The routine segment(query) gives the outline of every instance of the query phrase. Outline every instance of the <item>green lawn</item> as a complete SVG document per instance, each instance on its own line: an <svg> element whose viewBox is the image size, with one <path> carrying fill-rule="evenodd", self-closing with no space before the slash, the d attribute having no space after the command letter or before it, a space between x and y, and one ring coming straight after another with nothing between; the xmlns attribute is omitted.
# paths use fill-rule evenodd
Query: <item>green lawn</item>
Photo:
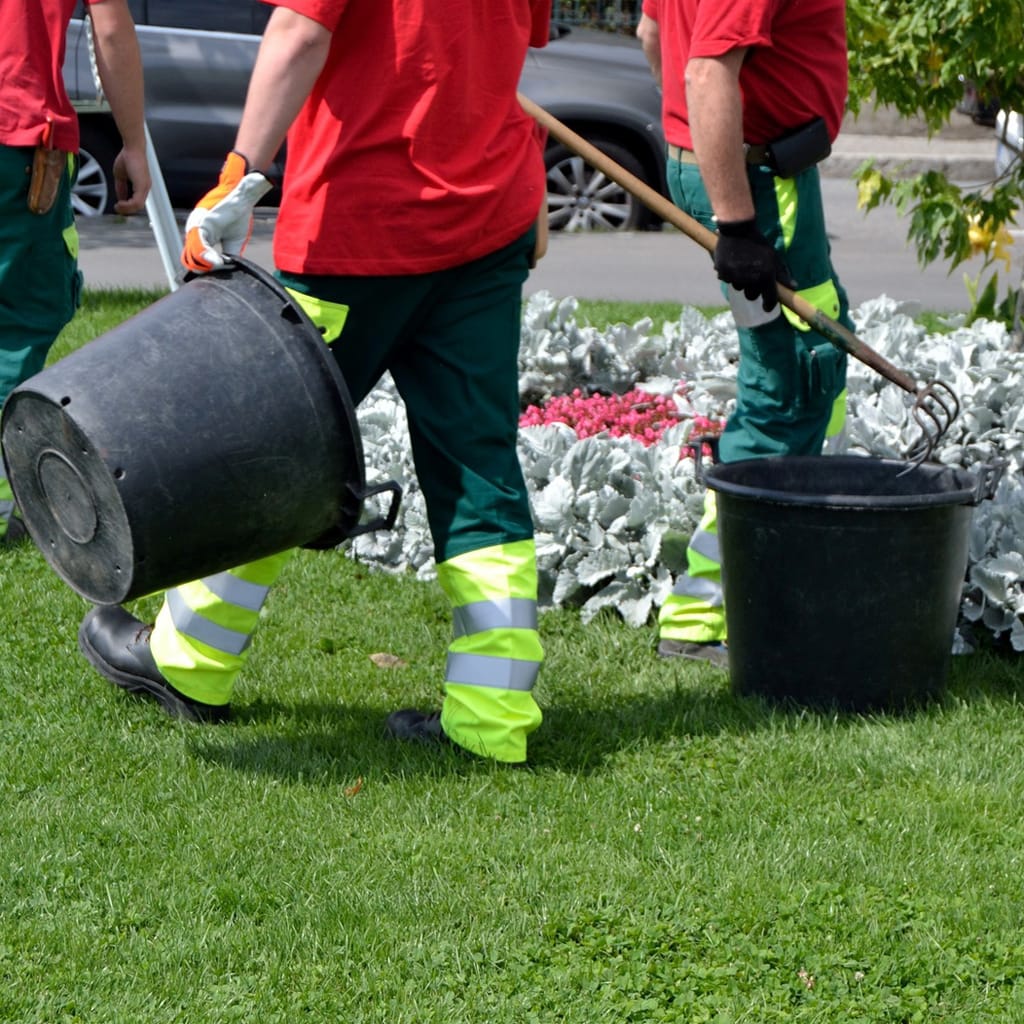
<svg viewBox="0 0 1024 1024"><path fill-rule="evenodd" d="M449 623L438 586L372 572L337 553L300 552L275 589L247 672L236 693L234 724L206 729L179 724L103 682L77 652L75 634L86 606L27 545L0 559L6 628L0 634L0 748L6 756L0 791L0 1021L35 1024L280 1022L546 1024L850 1022L1024 1022L1024 824L1022 660L986 653L954 660L948 695L928 708L901 715L838 716L737 698L714 669L656 660L653 628L633 630L609 614L584 627L573 611L548 612L540 623L547 659L537 693L546 717L524 769L387 741L382 720L396 706L437 706ZM62 351L104 329L147 298L91 294ZM397 654L400 665L381 669L371 655ZM149 618L156 602L146 598L134 610Z"/></svg>

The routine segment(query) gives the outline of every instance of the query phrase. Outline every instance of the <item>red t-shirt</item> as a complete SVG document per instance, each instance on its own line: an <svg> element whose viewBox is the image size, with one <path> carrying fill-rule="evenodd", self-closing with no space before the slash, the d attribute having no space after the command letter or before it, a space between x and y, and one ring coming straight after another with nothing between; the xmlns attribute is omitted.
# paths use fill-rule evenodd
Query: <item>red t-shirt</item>
<svg viewBox="0 0 1024 1024"><path fill-rule="evenodd" d="M277 268L294 273L384 276L433 272L487 255L522 235L536 219L545 191L545 172L535 122L517 105L516 91L528 46L547 43L552 0L266 0L312 18L334 33L327 63L289 133L283 196L275 231L274 258Z"/></svg>
<svg viewBox="0 0 1024 1024"><path fill-rule="evenodd" d="M751 144L763 144L818 116L825 118L831 138L837 136L845 109L848 81L845 0L644 0L643 12L658 22L663 66L663 117L665 136L670 143L692 149L683 76L690 57L717 57L742 46L751 48L741 70L740 83L743 100L744 139Z"/></svg>
<svg viewBox="0 0 1024 1024"><path fill-rule="evenodd" d="M63 68L67 27L75 7L75 0L0 0L0 137L0 144L13 147L34 147L42 142L48 116L53 119L53 147L68 152L77 151L80 142L77 117L64 87ZM85 0L90 4L99 0Z"/></svg>

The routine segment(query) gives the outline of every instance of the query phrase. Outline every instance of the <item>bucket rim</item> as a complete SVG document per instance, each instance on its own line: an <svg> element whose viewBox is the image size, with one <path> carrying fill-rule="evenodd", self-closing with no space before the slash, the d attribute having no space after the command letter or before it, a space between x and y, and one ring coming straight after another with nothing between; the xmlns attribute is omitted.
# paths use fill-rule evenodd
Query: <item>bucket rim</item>
<svg viewBox="0 0 1024 1024"><path fill-rule="evenodd" d="M704 481L710 489L733 497L782 505L855 509L891 509L895 510L956 505L977 505L979 500L979 481L969 471L936 463L923 463L916 465L901 460L857 455L784 455L716 464L704 470ZM955 486L938 491L906 494L809 493L740 483L728 477L757 463L759 469L769 466L800 462L807 464L828 461L833 467L857 464L858 468L870 465L892 473L893 477L911 473L919 473L934 479L940 475L948 477Z"/></svg>

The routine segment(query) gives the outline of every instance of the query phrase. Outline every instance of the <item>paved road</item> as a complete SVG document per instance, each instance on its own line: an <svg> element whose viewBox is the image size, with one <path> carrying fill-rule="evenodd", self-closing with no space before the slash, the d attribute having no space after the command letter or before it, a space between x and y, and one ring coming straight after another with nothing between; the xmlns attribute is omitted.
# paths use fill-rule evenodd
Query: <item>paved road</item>
<svg viewBox="0 0 1024 1024"><path fill-rule="evenodd" d="M548 254L532 275L527 290L547 290L556 295L643 301L674 301L696 305L721 304L721 294L707 254L698 245L674 229L661 232L606 236L567 235L554 237ZM924 310L949 311L965 309L969 306L962 273L978 274L982 262L977 259L949 274L947 266L937 264L921 269L914 251L907 242L907 224L891 208L874 210L867 214L857 208L856 188L850 181L827 177L823 182L827 220L833 248L833 261L854 305L885 294L902 301L918 302Z"/></svg>
<svg viewBox="0 0 1024 1024"><path fill-rule="evenodd" d="M889 172L939 170L955 181L969 183L985 180L991 173L995 147L992 129L977 126L958 113L935 136L929 136L923 121L904 118L885 107L847 115L831 156L822 164L824 198L835 264L854 304L885 294L935 311L954 311L968 308L963 273L978 274L979 259L950 274L944 264L921 268L906 240L907 226L890 206L864 214L858 210L852 172L869 157ZM721 296L707 253L676 230L657 232L552 236L549 253L530 277L525 292L548 291L557 296L720 305ZM88 286L166 288L168 277L147 217L129 220L111 217L80 220L82 266ZM260 265L270 269L273 213L261 211L247 255ZM186 212L177 211L179 231Z"/></svg>
<svg viewBox="0 0 1024 1024"><path fill-rule="evenodd" d="M559 297L598 298L639 301L666 301L697 305L720 305L721 295L706 252L674 228L658 232L552 235L549 252L527 281L526 294L544 290ZM962 272L978 273L979 260L949 275L944 265L919 268L914 252L906 242L906 224L890 207L865 214L857 209L855 185L845 178L826 177L823 186L834 261L854 304L886 294L897 299L918 302L924 310L953 311L968 308ZM168 281L148 219L104 218L80 220L81 264L89 287L166 287ZM270 269L273 214L260 214L247 255L255 262Z"/></svg>

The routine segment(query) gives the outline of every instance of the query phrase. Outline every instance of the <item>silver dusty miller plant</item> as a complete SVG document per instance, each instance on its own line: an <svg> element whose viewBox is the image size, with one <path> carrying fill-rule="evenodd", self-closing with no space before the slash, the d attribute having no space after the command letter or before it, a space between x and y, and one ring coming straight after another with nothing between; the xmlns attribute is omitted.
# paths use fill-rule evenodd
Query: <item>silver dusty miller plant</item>
<svg viewBox="0 0 1024 1024"><path fill-rule="evenodd" d="M573 391L623 393L634 387L674 397L682 418L651 448L632 438L593 437L582 440L562 423L522 429L519 450L534 512L542 606L575 606L586 621L603 608L612 608L634 627L644 625L669 592L682 544L698 523L705 495L688 448L694 415L718 420L728 414L735 395L737 341L729 314L708 318L690 307L657 334L650 319L598 329L577 321L577 300L538 292L524 307L520 364L520 396L524 406ZM942 380L960 397L962 411L934 453L936 462L981 473L999 461L1006 464L995 496L974 509L958 633L958 648L969 649L982 631L1009 640L1015 650L1024 651L1024 502L1021 472L1024 455L1024 354L1010 351L1006 328L990 321L963 326L963 318L950 318L949 333L930 334L912 319L916 309L882 296L853 312L858 335L868 344L921 381ZM434 577L432 548L423 502L412 464L404 410L389 379L385 379L357 410L370 483L391 478L403 486L404 496L395 530L356 537L349 544L349 555L386 571L413 572L425 580ZM835 451L903 459L917 434L909 395L851 358L847 428Z"/></svg>

